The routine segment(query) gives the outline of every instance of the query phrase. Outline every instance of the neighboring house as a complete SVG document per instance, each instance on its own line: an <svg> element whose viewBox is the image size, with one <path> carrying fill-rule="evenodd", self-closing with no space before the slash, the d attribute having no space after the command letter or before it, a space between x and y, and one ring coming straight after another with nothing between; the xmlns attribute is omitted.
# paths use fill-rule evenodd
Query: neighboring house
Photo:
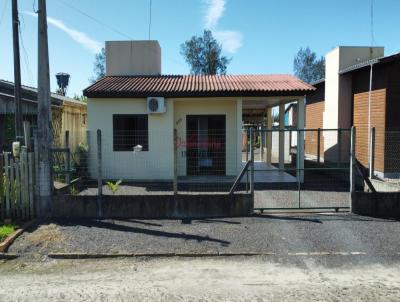
<svg viewBox="0 0 400 302"><path fill-rule="evenodd" d="M356 146L356 157L365 167L369 167L370 141L370 128L376 128L374 167L374 174L383 178L400 177L400 143L399 134L400 126L400 54L384 56L384 49L380 47L339 47L326 55L326 78L314 83L315 91L307 95L306 114L306 128L349 128L354 125L357 129ZM329 150L337 142L337 138L328 137L329 133L325 133L321 138L321 153L329 156ZM316 137L310 137L306 136L306 153L316 153L315 147Z"/></svg>
<svg viewBox="0 0 400 302"><path fill-rule="evenodd" d="M172 180L174 173L174 129L177 129L177 167L179 176L206 175L237 175L242 167L242 128L244 116L258 120L267 114L271 115L271 107L296 101L304 108L304 95L312 91L313 87L290 75L227 75L205 76L183 75L161 75L161 50L157 41L122 41L117 42L106 42L106 76L83 91L88 98L88 129L94 134L99 128L102 132L103 173L105 178L112 179L139 180ZM92 176L96 176L96 135L90 135L90 161ZM133 148L138 145L143 146L142 152L133 153ZM300 127L304 116L304 110L299 118Z"/></svg>
<svg viewBox="0 0 400 302"><path fill-rule="evenodd" d="M73 151L76 147L80 142L86 142L85 132L86 128L86 103L80 102L75 100L55 93L51 93L51 99L52 119L54 142L54 146L62 146L64 142L64 134L66 130L70 130L70 146ZM15 139L15 131L14 133L15 122L14 83L0 79L0 144L1 150L10 150L11 144ZM37 124L37 89L26 86L21 86L21 96L23 121L29 121L34 128Z"/></svg>

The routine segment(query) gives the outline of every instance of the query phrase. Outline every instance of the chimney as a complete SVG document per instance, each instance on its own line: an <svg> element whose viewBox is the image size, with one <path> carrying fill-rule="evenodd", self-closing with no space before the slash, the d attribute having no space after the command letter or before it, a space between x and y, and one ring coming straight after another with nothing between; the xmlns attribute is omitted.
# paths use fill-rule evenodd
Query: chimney
<svg viewBox="0 0 400 302"><path fill-rule="evenodd" d="M161 49L158 41L145 40L147 41L106 41L106 76L123 76L146 75L161 75Z"/></svg>

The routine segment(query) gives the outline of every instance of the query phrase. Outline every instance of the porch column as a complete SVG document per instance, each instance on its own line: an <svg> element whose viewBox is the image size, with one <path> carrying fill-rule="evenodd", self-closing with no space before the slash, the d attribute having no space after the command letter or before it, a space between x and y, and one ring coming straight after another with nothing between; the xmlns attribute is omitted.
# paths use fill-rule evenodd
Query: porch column
<svg viewBox="0 0 400 302"><path fill-rule="evenodd" d="M279 169L283 170L284 169L285 157L285 132L283 131L285 128L284 122L285 106L284 104L280 104L279 107L279 130L280 128L279 135Z"/></svg>
<svg viewBox="0 0 400 302"><path fill-rule="evenodd" d="M259 131L260 139L260 162L263 162L264 160L264 154L265 136L264 122L262 119L262 122L260 126L260 133Z"/></svg>
<svg viewBox="0 0 400 302"><path fill-rule="evenodd" d="M271 147L272 149L272 132L270 131L272 128L272 108L267 108L266 115L267 115L266 128L267 132L266 133L266 162L267 164L271 164L272 152Z"/></svg>
<svg viewBox="0 0 400 302"><path fill-rule="evenodd" d="M243 139L242 132L243 128L242 113L242 99L238 99L237 102L236 106L236 110L237 116L236 115L237 131L237 173L241 173L240 172L242 168L242 145Z"/></svg>
<svg viewBox="0 0 400 302"><path fill-rule="evenodd" d="M297 125L297 129L302 131L298 131L297 136L297 154L296 165L298 170L297 171L297 178L300 183L304 182L304 134L304 127L305 123L304 119L305 115L305 97L303 98L298 100L298 104Z"/></svg>

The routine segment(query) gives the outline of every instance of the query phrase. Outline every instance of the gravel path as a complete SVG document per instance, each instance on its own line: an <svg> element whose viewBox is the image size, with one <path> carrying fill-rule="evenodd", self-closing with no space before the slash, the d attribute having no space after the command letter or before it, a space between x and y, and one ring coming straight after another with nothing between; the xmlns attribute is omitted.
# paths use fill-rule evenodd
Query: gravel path
<svg viewBox="0 0 400 302"><path fill-rule="evenodd" d="M394 257L400 257L400 241L398 240L400 232L400 222L391 220L377 219L347 214L314 214L294 216L266 215L242 218L194 220L188 225L179 220L112 220L96 221L92 220L76 221L50 221L34 226L17 239L10 248L8 252L29 255L54 253L58 252L119 253L217 253L219 252L234 253L256 252L283 255L290 253L360 253L364 255L363 259L368 259L372 262L375 257L389 256Z"/></svg>
<svg viewBox="0 0 400 302"><path fill-rule="evenodd" d="M0 264L0 301L158 301L340 301L398 301L400 294L400 265L369 265L365 266L351 265L344 267L328 268L318 265L310 258L302 261L302 265L290 265L258 258L245 259L156 259L148 261L140 261L129 259L95 261L95 260L35 262L24 262L16 261Z"/></svg>

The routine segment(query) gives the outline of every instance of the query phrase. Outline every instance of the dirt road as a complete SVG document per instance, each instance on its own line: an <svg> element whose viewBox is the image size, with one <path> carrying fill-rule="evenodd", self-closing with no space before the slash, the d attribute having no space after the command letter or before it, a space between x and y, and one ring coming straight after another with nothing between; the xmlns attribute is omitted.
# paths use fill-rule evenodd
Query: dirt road
<svg viewBox="0 0 400 302"><path fill-rule="evenodd" d="M266 258L180 258L141 260L130 259L108 260L56 260L32 262L13 261L0 264L0 301L297 301L397 301L400 296L400 264L385 265L379 264L348 265L340 267L328 267L317 264L312 257L301 258L297 263L287 263Z"/></svg>

